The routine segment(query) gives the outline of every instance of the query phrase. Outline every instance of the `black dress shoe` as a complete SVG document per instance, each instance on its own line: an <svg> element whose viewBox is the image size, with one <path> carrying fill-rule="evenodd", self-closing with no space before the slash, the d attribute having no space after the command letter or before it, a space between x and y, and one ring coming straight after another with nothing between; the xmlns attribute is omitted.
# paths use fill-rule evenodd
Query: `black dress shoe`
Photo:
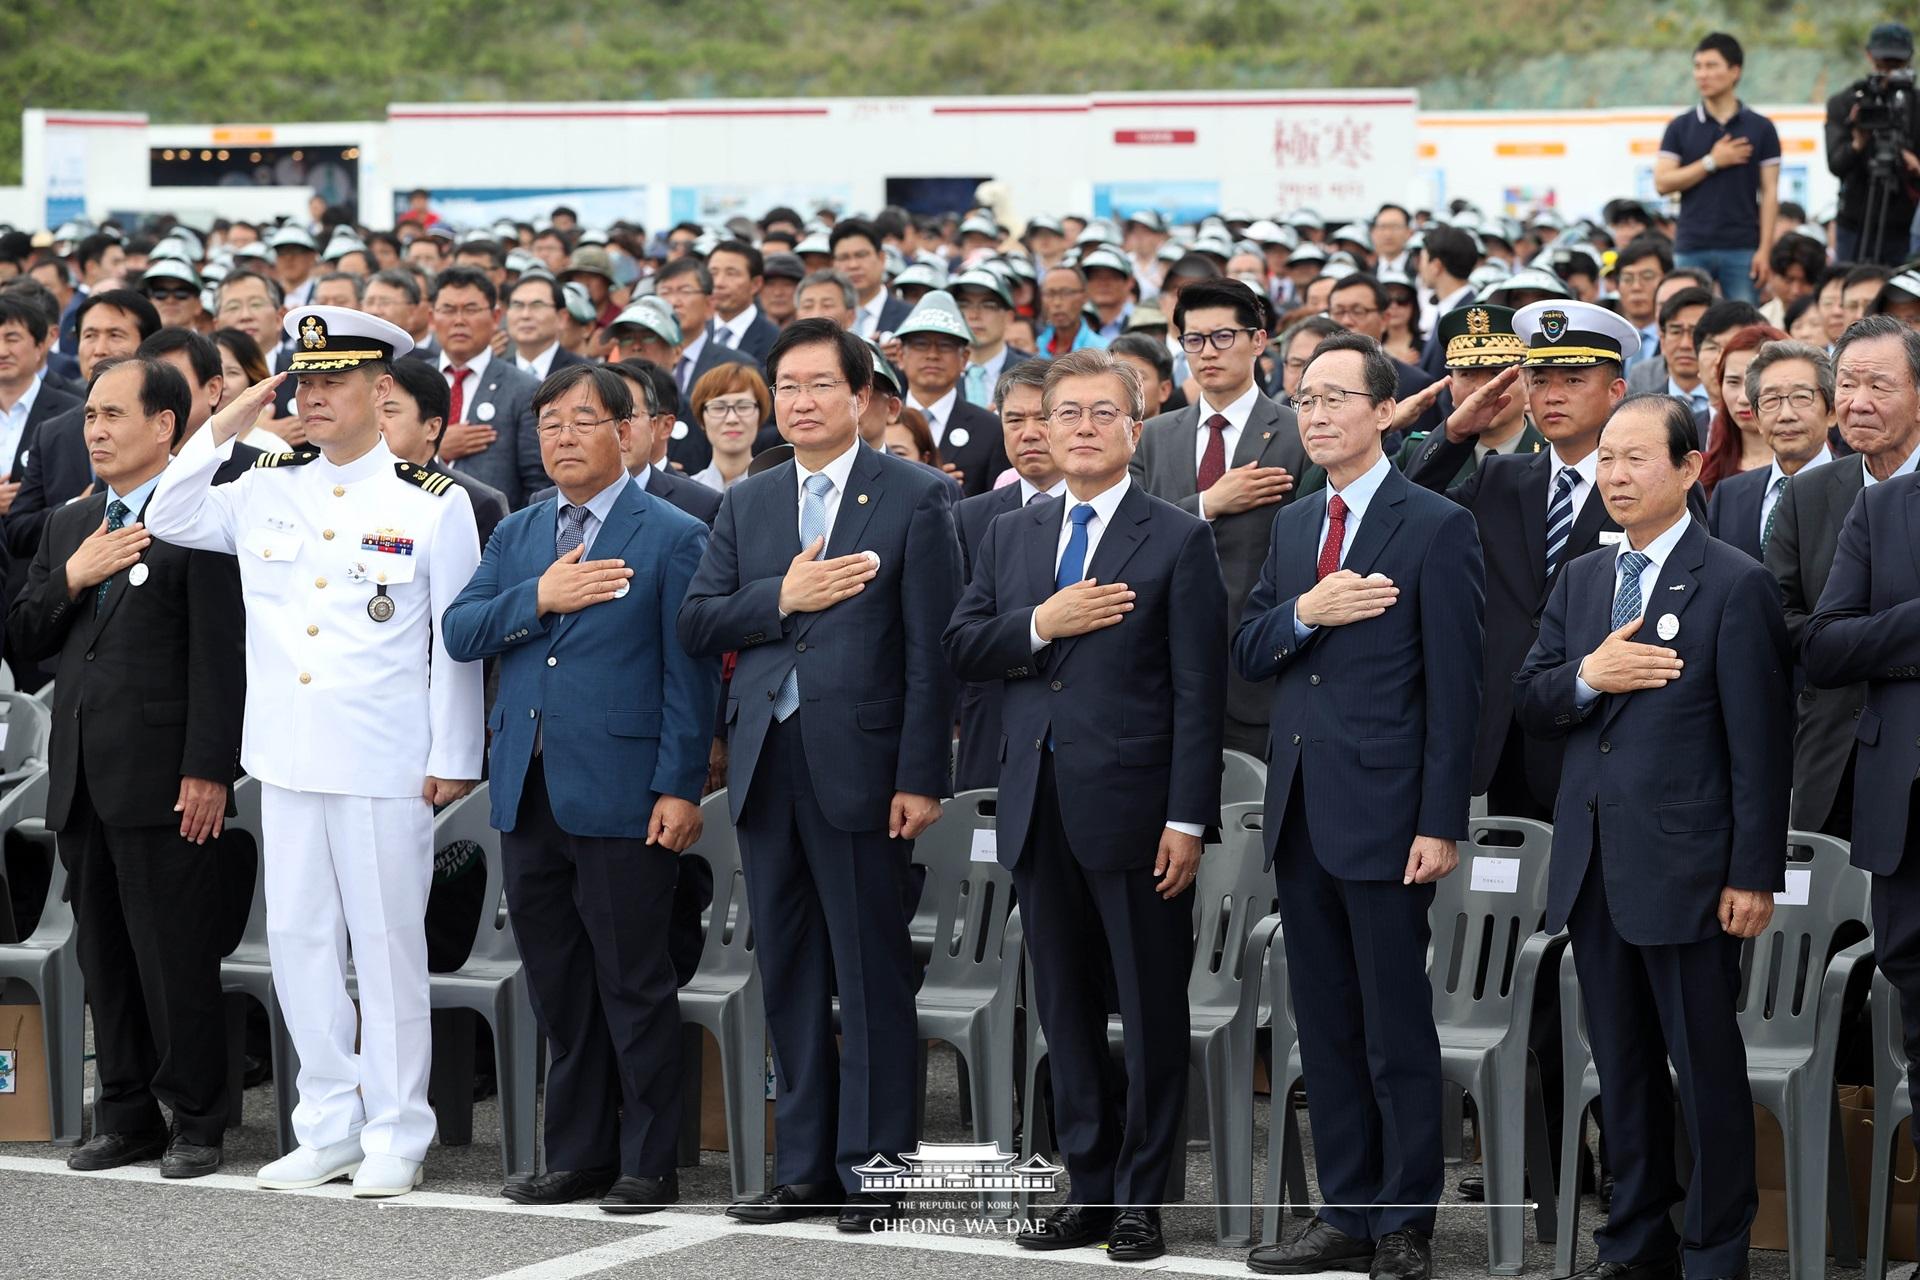
<svg viewBox="0 0 1920 1280"><path fill-rule="evenodd" d="M1164 1256L1166 1249L1158 1209L1129 1207L1116 1211L1108 1239L1108 1257L1113 1260L1127 1262L1144 1261Z"/></svg>
<svg viewBox="0 0 1920 1280"><path fill-rule="evenodd" d="M639 1214L656 1212L678 1201L677 1173L670 1173L664 1176L647 1177L628 1175L619 1177L598 1203L602 1211L612 1214Z"/></svg>
<svg viewBox="0 0 1920 1280"><path fill-rule="evenodd" d="M160 1168L161 1177L169 1179L188 1179L206 1176L218 1171L223 1165L223 1148L219 1145L201 1145L189 1142L176 1133L162 1157Z"/></svg>
<svg viewBox="0 0 1920 1280"><path fill-rule="evenodd" d="M1677 1256L1665 1259L1630 1263L1599 1261L1571 1276L1567 1280L1680 1280L1683 1268Z"/></svg>
<svg viewBox="0 0 1920 1280"><path fill-rule="evenodd" d="M618 1171L613 1169L593 1170L563 1170L516 1177L502 1188L501 1195L513 1202L528 1205L557 1205L605 1195L618 1177Z"/></svg>
<svg viewBox="0 0 1920 1280"><path fill-rule="evenodd" d="M892 1225L903 1215L897 1200L865 1193L855 1193L845 1197L845 1202L840 1211L837 1226L840 1231L851 1233L869 1233Z"/></svg>
<svg viewBox="0 0 1920 1280"><path fill-rule="evenodd" d="M1390 1232L1377 1241L1370 1274L1371 1280L1430 1280L1432 1273L1431 1243L1426 1234L1410 1228Z"/></svg>
<svg viewBox="0 0 1920 1280"><path fill-rule="evenodd" d="M814 1183L810 1184L780 1184L761 1196L734 1203L726 1211L727 1215L741 1222L758 1225L770 1225L806 1218L837 1214L847 1195L836 1183Z"/></svg>
<svg viewBox="0 0 1920 1280"><path fill-rule="evenodd" d="M1350 1236L1317 1217L1292 1241L1258 1246L1248 1256L1248 1266L1254 1271L1266 1274L1309 1274L1322 1271L1368 1272L1375 1255L1375 1245L1371 1242Z"/></svg>
<svg viewBox="0 0 1920 1280"><path fill-rule="evenodd" d="M1110 1209L1068 1204L1059 1207L1033 1228L1020 1232L1015 1239L1016 1244L1027 1249L1047 1251L1086 1246L1106 1241L1113 1224L1113 1214Z"/></svg>
<svg viewBox="0 0 1920 1280"><path fill-rule="evenodd" d="M147 1133L113 1133L97 1134L69 1155L66 1162L68 1168L77 1171L102 1171L122 1167L136 1162L159 1158L168 1150L169 1134L163 1130Z"/></svg>

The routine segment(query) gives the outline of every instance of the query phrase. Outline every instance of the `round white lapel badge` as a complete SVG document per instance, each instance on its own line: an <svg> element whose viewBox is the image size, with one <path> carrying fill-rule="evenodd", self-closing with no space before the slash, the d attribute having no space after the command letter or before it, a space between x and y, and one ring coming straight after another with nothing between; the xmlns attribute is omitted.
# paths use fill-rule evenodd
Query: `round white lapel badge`
<svg viewBox="0 0 1920 1280"><path fill-rule="evenodd" d="M867 549L861 552L877 572L881 562L879 554L871 549Z"/></svg>
<svg viewBox="0 0 1920 1280"><path fill-rule="evenodd" d="M479 422L489 422L495 417L496 407L492 402L486 402L477 406L475 410L475 416Z"/></svg>
<svg viewBox="0 0 1920 1280"><path fill-rule="evenodd" d="M630 591L630 580L623 580L616 590L612 594L613 599L621 599L627 596Z"/></svg>
<svg viewBox="0 0 1920 1280"><path fill-rule="evenodd" d="M1667 614L1660 617L1656 625L1656 633L1661 641L1672 641L1679 633L1679 620L1675 614Z"/></svg>
<svg viewBox="0 0 1920 1280"><path fill-rule="evenodd" d="M128 579L131 585L137 587L144 584L148 579L150 572L148 565L142 561L132 566L129 572Z"/></svg>
<svg viewBox="0 0 1920 1280"><path fill-rule="evenodd" d="M957 428L948 433L947 442L956 448L964 447L970 440L970 433L964 428Z"/></svg>
<svg viewBox="0 0 1920 1280"><path fill-rule="evenodd" d="M689 431L689 427L684 421L676 420L670 433L671 439L680 440L687 438Z"/></svg>

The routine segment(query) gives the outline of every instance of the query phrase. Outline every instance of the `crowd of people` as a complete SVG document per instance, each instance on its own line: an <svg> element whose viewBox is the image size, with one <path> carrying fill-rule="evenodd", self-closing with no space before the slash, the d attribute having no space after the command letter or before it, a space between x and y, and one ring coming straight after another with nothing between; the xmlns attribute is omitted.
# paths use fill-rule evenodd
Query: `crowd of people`
<svg viewBox="0 0 1920 1280"><path fill-rule="evenodd" d="M1913 508L1920 485L1920 264L1846 260L1863 230L1846 199L1825 226L1777 199L1778 138L1738 97L1739 42L1714 34L1694 54L1700 102L1667 129L1655 179L1679 210L1619 198L1590 220L1381 206L1362 222L1227 210L1180 228L1158 212L1027 218L1017 234L983 206L950 217L779 209L719 226L585 228L563 207L541 222L454 229L418 191L388 231L337 218L0 232L0 521L8 667L53 707L47 820L70 880L100 1073L92 1136L69 1161L91 1171L152 1159L180 1179L219 1169L227 1101L218 964L232 937L221 835L241 772L261 784L266 917L277 995L299 1059L294 1149L258 1172L267 1189L351 1179L356 1196L400 1196L420 1184L434 1125L427 1099L434 813L487 780L512 925L548 1050L544 1171L508 1182L508 1199L642 1214L675 1203L682 1082L677 989L697 967L712 883L694 857L716 790L737 835L772 1043L779 1139L773 1189L728 1210L749 1225L826 1215L856 1233L898 1221L899 1200L863 1191L854 1166L916 1146L912 845L959 790L997 788L997 857L1014 879L1070 1197L1018 1243L1149 1260L1166 1250L1159 1204L1181 1147L1195 874L1219 826L1222 752L1265 762L1265 855L1276 881L1323 1206L1302 1233L1253 1250L1255 1272L1426 1278L1443 1173L1440 1062L1426 975L1433 883L1457 869L1470 806L1553 823L1545 929L1570 933L1601 1089L1598 1180L1612 1190L1592 1278L1743 1276L1756 1203L1753 1116L1736 1013L1740 944L1767 929L1794 828L1845 838L1872 879L1876 961L1904 998L1909 1055L1920 1061L1920 864L1906 862L1920 739ZM1669 1061L1696 1166L1685 1193L1673 1185ZM1877 76L1910 64L1911 35L1885 23L1868 43ZM1830 164L1858 140L1856 104L1836 99ZM1121 1017L1123 1072L1109 1064L1108 1013Z"/></svg>

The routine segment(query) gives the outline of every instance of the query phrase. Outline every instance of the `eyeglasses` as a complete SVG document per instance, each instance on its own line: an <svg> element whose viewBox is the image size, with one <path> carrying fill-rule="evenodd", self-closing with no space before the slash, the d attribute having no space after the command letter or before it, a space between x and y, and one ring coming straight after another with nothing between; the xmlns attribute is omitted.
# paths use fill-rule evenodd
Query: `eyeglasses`
<svg viewBox="0 0 1920 1280"><path fill-rule="evenodd" d="M250 300L242 299L228 299L220 302L219 311L221 315L269 313L277 309L274 303L267 299L258 298Z"/></svg>
<svg viewBox="0 0 1920 1280"><path fill-rule="evenodd" d="M758 410L758 404L751 400L741 402L733 402L711 401L706 404L703 411L704 415L724 421L729 418L735 418L745 421L751 420Z"/></svg>
<svg viewBox="0 0 1920 1280"><path fill-rule="evenodd" d="M805 391L810 398L818 399L830 396L837 390L849 386L845 379L821 379L804 385L790 382L784 382L777 384L774 390L775 399L791 401Z"/></svg>
<svg viewBox="0 0 1920 1280"><path fill-rule="evenodd" d="M1370 306L1344 306L1330 308L1328 314L1335 322L1344 324L1350 321L1364 319L1377 314L1381 308Z"/></svg>
<svg viewBox="0 0 1920 1280"><path fill-rule="evenodd" d="M903 340L903 346L906 350L919 354L938 354L957 353L965 345L953 340L947 340L930 336L916 335Z"/></svg>
<svg viewBox="0 0 1920 1280"><path fill-rule="evenodd" d="M1657 285L1661 278L1661 273L1657 271L1650 271L1636 272L1621 272L1617 277L1617 284L1631 284L1637 286Z"/></svg>
<svg viewBox="0 0 1920 1280"><path fill-rule="evenodd" d="M193 299L197 296L191 289L155 289L148 292L149 300L156 302L164 301L175 302L181 302Z"/></svg>
<svg viewBox="0 0 1920 1280"><path fill-rule="evenodd" d="M1085 288L1073 287L1071 288L1062 288L1042 289L1040 296L1044 299L1050 301L1060 301L1084 296Z"/></svg>
<svg viewBox="0 0 1920 1280"><path fill-rule="evenodd" d="M544 420L537 423L537 430L542 437L550 439L557 438L563 431L578 438L590 435L599 424L620 420L613 416L595 418L577 418L569 420Z"/></svg>
<svg viewBox="0 0 1920 1280"><path fill-rule="evenodd" d="M507 313L531 313L546 310L558 310L552 302L542 299L512 301L506 307Z"/></svg>
<svg viewBox="0 0 1920 1280"><path fill-rule="evenodd" d="M1662 327L1662 337L1672 340L1680 340L1689 336L1692 331L1692 326L1682 323L1673 323Z"/></svg>
<svg viewBox="0 0 1920 1280"><path fill-rule="evenodd" d="M1810 388L1800 387L1787 392L1771 392L1762 394L1755 403L1759 413L1775 413L1785 404L1790 404L1795 410L1804 411L1812 407L1817 397L1816 392Z"/></svg>
<svg viewBox="0 0 1920 1280"><path fill-rule="evenodd" d="M1182 335L1180 341L1183 348L1190 353L1200 353L1209 343L1217 350L1226 350L1232 346L1240 334L1245 333L1251 335L1262 331L1255 328L1222 328L1206 333L1187 333Z"/></svg>
<svg viewBox="0 0 1920 1280"><path fill-rule="evenodd" d="M1089 419L1098 429L1108 429L1130 416L1111 406L1099 406L1087 412L1077 405L1067 405L1056 408L1050 415L1053 422L1067 429L1076 429L1085 419Z"/></svg>
<svg viewBox="0 0 1920 1280"><path fill-rule="evenodd" d="M657 296L668 299L685 299L700 296L705 296L706 291L693 284L683 286L656 290Z"/></svg>
<svg viewBox="0 0 1920 1280"><path fill-rule="evenodd" d="M433 315L443 319L462 319L475 320L487 315L492 309L483 304L468 304L463 306L437 305L433 308Z"/></svg>
<svg viewBox="0 0 1920 1280"><path fill-rule="evenodd" d="M1329 412L1337 412L1353 397L1365 398L1371 404L1375 399L1366 392L1334 387L1324 392L1294 396L1287 402L1297 414L1303 416L1314 411L1322 403Z"/></svg>

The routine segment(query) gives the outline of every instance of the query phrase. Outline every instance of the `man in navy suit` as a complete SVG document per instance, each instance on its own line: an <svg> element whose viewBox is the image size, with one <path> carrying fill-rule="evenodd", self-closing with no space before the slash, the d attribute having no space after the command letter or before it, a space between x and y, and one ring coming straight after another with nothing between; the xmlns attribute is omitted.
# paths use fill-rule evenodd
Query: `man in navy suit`
<svg viewBox="0 0 1920 1280"><path fill-rule="evenodd" d="M674 441L672 456L690 476L706 468L711 461L711 447L692 407L693 390L703 376L719 365L738 361L758 365L745 351L737 350L717 336L717 326L712 322L714 283L703 261L691 255L668 263L655 278L658 300L670 306L678 333L671 358L658 361L671 370L679 395L677 410L680 421L690 424L686 434ZM654 357L644 344L637 350L625 353ZM614 324L619 325L634 308L630 306Z"/></svg>
<svg viewBox="0 0 1920 1280"><path fill-rule="evenodd" d="M454 469L468 474L505 494L512 509L524 507L530 494L549 483L541 465L531 403L540 383L505 358L494 358L490 346L498 323L497 293L491 278L473 267L450 267L435 276L431 289L433 324L440 348L436 357L417 351L412 357L435 362L450 387L450 411L438 456Z"/></svg>
<svg viewBox="0 0 1920 1280"><path fill-rule="evenodd" d="M960 381L966 367L971 334L952 295L943 290L928 291L902 323L897 335L903 347L901 365L907 385L906 404L924 416L943 468L960 482L969 496L987 493L1009 463L1001 443L1001 431L992 410L971 403L961 394Z"/></svg>
<svg viewBox="0 0 1920 1280"><path fill-rule="evenodd" d="M680 852L697 840L719 666L687 655L674 634L673 622L706 545L706 527L633 484L621 459L634 427L634 403L625 381L603 366L577 365L550 375L533 405L545 469L558 481L559 498L525 508L501 524L468 585L447 609L442 627L449 654L461 662L499 657L500 688L489 722L492 825L500 831L508 898L541 1029L553 1048L544 1121L548 1172L509 1182L503 1194L520 1203L553 1204L596 1195L610 1212L650 1212L677 1200L681 1027L667 936Z"/></svg>
<svg viewBox="0 0 1920 1280"><path fill-rule="evenodd" d="M895 332L911 312L911 305L887 291L883 237L873 223L862 219L845 218L836 222L828 236L834 268L851 282L856 296L852 329L859 337L878 343L882 335Z"/></svg>
<svg viewBox="0 0 1920 1280"><path fill-rule="evenodd" d="M1071 1182L1071 1201L1017 1240L1030 1249L1058 1249L1105 1242L1111 1259L1136 1262L1165 1254L1159 1211L1174 1159L1184 1159L1179 1133L1188 1077L1186 984L1192 949L1193 887L1206 831L1218 823L1226 680L1218 656L1227 631L1226 591L1210 524L1146 493L1128 474L1145 407L1137 371L1102 349L1061 356L1046 367L1044 403L1054 462L1066 476L1067 494L995 519L978 549L971 582L946 634L947 652L962 679L1002 684L1005 731L1000 740L997 859L1013 874L1027 931L1040 1017L1051 1053L1057 1126ZM1106 1014L1110 983L1124 1029L1125 1085L1117 1088L1110 1065Z"/></svg>
<svg viewBox="0 0 1920 1280"><path fill-rule="evenodd" d="M1001 375L995 397L1003 432L1003 447L1019 476L1018 481L959 502L953 510L960 537L964 576L970 582L977 553L990 525L1001 515L1065 493L1066 483L1053 454L1041 395L1047 371L1043 361L1008 366ZM1001 680L966 681L961 692L955 786L958 791L998 786L1000 770Z"/></svg>
<svg viewBox="0 0 1920 1280"><path fill-rule="evenodd" d="M1588 1280L1671 1280L1745 1276L1750 1227L1757 1207L1751 1096L1737 1015L1740 940L1763 932L1784 879L1792 723L1790 657L1777 585L1761 564L1705 533L1686 506L1702 462L1684 400L1646 393L1621 402L1600 440L1598 486L1626 540L1574 560L1554 586L1536 643L1516 681L1517 710L1531 733L1568 742L1555 813L1546 928L1569 930L1598 1073L1614 1192ZM1667 1059L1676 1071L1694 1164L1680 1233L1672 1226L1674 1132Z"/></svg>
<svg viewBox="0 0 1920 1280"><path fill-rule="evenodd" d="M1319 1185L1326 1204L1300 1237L1253 1250L1248 1265L1274 1275L1366 1269L1382 1280L1425 1280L1431 1273L1430 1237L1443 1184L1440 1059L1426 973L1432 883L1458 865L1456 842L1466 836L1472 747L1480 690L1484 572L1478 535L1469 512L1405 480L1381 448L1395 411L1396 370L1377 342L1361 334L1335 334L1316 347L1293 402L1308 457L1328 473L1329 488L1285 506L1274 520L1267 563L1247 603L1232 650L1243 679L1275 681L1268 744L1267 855L1276 877L1309 1100Z"/></svg>
<svg viewBox="0 0 1920 1280"><path fill-rule="evenodd" d="M757 303L765 278L765 262L760 250L738 240L721 241L707 256L706 265L711 281L714 312L713 340L751 359L758 366L762 366L781 328L765 316Z"/></svg>
<svg viewBox="0 0 1920 1280"><path fill-rule="evenodd" d="M505 293L505 326L514 345L514 366L540 383L551 373L572 365L587 362L584 357L567 350L560 342L566 311L566 299L562 285L552 276L543 271L526 274Z"/></svg>
<svg viewBox="0 0 1920 1280"><path fill-rule="evenodd" d="M1789 484L1800 473L1832 460L1827 435L1833 418L1832 363L1822 349L1791 339L1766 343L1755 353L1745 373L1746 394L1755 411L1759 429L1774 454L1771 465L1731 475L1717 484L1707 507L1708 532L1714 537L1734 545L1763 563L1781 510L1779 503Z"/></svg>
<svg viewBox="0 0 1920 1280"><path fill-rule="evenodd" d="M795 456L738 482L727 492L704 559L679 615L679 635L687 651L705 657L738 652L724 716L731 730L727 785L738 835L778 1076L776 1186L728 1210L738 1220L762 1224L839 1211L843 1229L863 1232L896 1216L897 1205L856 1192L855 1163L914 1149L916 1105L911 1088L918 1060L912 953L903 910L913 839L940 817L949 774L955 684L939 643L960 591L960 557L945 478L862 444L856 430L874 376L871 349L829 320L814 317L789 325L768 355L777 418ZM843 1045L836 1049L831 1010L837 984Z"/></svg>
<svg viewBox="0 0 1920 1280"><path fill-rule="evenodd" d="M1865 704L1858 713L1852 797L1852 862L1873 874L1872 904L1876 963L1899 992L1904 1035L1910 1061L1920 1066L1920 859L1911 852L1920 841L1913 787L1920 770L1920 611L1920 480L1912 473L1875 477L1869 454L1867 480L1842 527L1826 584L1804 634L1802 657L1809 682L1827 689L1864 684ZM1920 333L1869 316L1851 326L1840 342L1836 393L1842 419L1861 434L1895 437L1920 423Z"/></svg>

